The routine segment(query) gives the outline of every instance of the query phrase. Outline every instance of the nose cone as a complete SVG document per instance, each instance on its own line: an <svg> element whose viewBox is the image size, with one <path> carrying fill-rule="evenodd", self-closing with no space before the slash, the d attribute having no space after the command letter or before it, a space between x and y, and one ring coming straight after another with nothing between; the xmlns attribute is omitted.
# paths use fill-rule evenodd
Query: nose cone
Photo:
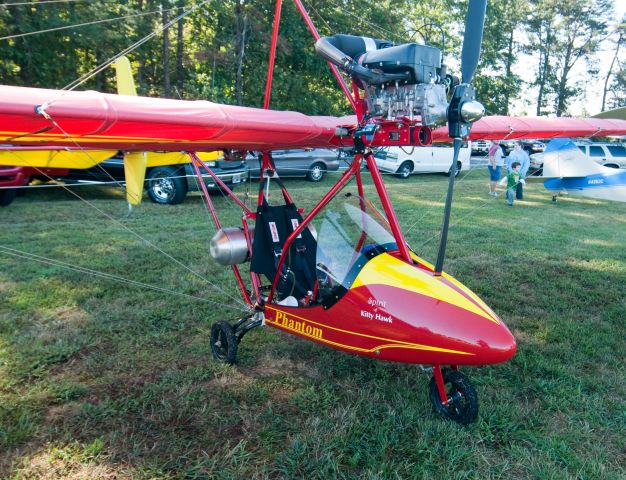
<svg viewBox="0 0 626 480"><path fill-rule="evenodd" d="M399 340L426 347L417 353L420 359L415 363L489 364L507 361L516 354L516 342L510 331L498 316L474 293L449 275L435 276L431 267L420 260L420 266L410 265L388 254L382 254L370 260L357 277L350 290L368 297L367 301L384 307L384 313L392 316L394 328Z"/></svg>

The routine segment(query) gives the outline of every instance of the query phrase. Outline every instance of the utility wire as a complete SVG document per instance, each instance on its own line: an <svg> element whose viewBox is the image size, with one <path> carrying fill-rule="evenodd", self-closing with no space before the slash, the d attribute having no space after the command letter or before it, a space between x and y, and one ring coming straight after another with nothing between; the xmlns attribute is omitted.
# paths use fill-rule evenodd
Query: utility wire
<svg viewBox="0 0 626 480"><path fill-rule="evenodd" d="M81 1L85 0L42 0L40 1L18 2L1 4L0 7L13 6L38 5L45 4L63 3L67 3Z"/></svg>
<svg viewBox="0 0 626 480"><path fill-rule="evenodd" d="M115 21L131 18L143 16L158 14L169 11L177 10L184 7L175 7L165 10L156 10L148 12L144 12L106 19L97 20L76 24L61 26L30 32L0 37L0 40L5 40L25 37L43 33L47 33L57 31L75 28L91 25L114 22Z"/></svg>

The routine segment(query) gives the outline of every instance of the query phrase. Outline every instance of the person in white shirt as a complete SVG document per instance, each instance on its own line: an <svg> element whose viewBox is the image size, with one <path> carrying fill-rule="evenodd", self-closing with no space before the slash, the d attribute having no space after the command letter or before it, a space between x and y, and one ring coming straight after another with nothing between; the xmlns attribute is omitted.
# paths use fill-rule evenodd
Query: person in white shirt
<svg viewBox="0 0 626 480"><path fill-rule="evenodd" d="M489 195L496 197L498 194L496 191L496 187L501 175L502 168L504 164L504 157L502 149L498 140L494 140L489 151L488 169L490 176L490 188Z"/></svg>

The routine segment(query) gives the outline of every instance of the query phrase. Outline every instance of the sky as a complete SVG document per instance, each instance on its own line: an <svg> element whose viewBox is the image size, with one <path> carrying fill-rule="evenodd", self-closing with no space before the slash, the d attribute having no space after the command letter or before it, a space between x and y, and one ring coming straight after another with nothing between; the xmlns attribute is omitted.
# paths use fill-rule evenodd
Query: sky
<svg viewBox="0 0 626 480"><path fill-rule="evenodd" d="M584 93L570 103L569 114L573 116L589 116L599 113L601 109L604 79L610 67L614 52L610 51L602 51L598 57L599 76L592 79L586 74L587 66L584 61L580 61L575 66L572 72L572 81L581 80L586 83ZM519 101L513 103L511 107L511 114L518 115L536 115L536 89L529 88L526 95ZM536 60L529 56L523 55L520 59L515 72L528 82L532 81L536 72ZM614 0L615 20L621 19L626 12L626 0ZM532 69L527 68L528 65L533 65Z"/></svg>

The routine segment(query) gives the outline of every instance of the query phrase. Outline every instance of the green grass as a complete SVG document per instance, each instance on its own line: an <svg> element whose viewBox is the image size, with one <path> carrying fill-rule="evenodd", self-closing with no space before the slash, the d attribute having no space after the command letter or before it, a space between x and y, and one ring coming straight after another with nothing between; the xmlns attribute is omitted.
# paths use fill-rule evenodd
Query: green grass
<svg viewBox="0 0 626 480"><path fill-rule="evenodd" d="M467 428L442 420L433 413L427 397L428 378L416 366L379 362L342 353L269 329L256 329L241 342L238 366L228 367L212 361L208 339L211 324L218 319L234 320L239 314L232 273L211 263L206 248L214 230L199 195L192 195L183 205L163 207L144 202L128 219L119 192L101 188L77 190L121 223L113 222L62 190L32 191L1 212L0 245L213 301L217 304L131 286L0 253L0 479L101 478L171 479L316 478L402 479L407 478L626 478L626 248L626 205L575 197L561 198L555 205L540 184L526 187L526 200L509 209L504 200L487 197L486 173L478 169L458 184L445 269L479 294L501 316L517 337L519 352L511 362L501 365L465 369L480 395L480 420ZM389 177L387 185L410 244L422 257L434 261L447 177L423 174L404 181ZM297 180L287 181L298 204L307 208L333 183L330 177L320 185ZM225 290L221 292L149 246L120 225L126 226ZM237 209L214 197L227 226L239 225Z"/></svg>

